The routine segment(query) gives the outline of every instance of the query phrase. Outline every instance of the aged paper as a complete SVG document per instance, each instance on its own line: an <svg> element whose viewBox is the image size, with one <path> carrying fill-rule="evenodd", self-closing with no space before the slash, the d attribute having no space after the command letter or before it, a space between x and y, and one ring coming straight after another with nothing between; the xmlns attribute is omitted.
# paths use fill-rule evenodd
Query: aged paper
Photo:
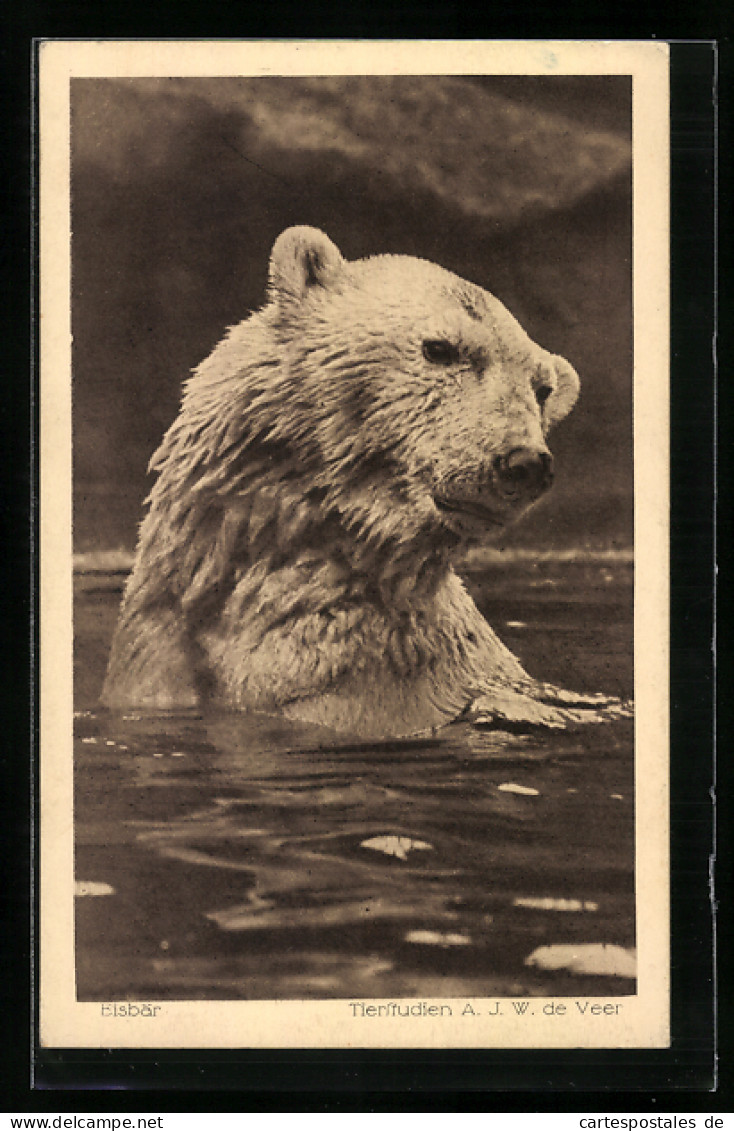
<svg viewBox="0 0 734 1131"><path fill-rule="evenodd" d="M550 42L94 42L46 41L39 49L40 160L41 452L41 677L40 1036L43 1047L493 1048L666 1047L669 1041L667 640L668 468L668 55L666 45L654 43ZM70 190L70 81L77 79L245 76L380 75L631 75L633 96L634 269L635 705L637 994L621 998L527 998L528 1008L495 997L383 999L239 1000L77 1001L74 950L74 869L72 783L72 446Z"/></svg>

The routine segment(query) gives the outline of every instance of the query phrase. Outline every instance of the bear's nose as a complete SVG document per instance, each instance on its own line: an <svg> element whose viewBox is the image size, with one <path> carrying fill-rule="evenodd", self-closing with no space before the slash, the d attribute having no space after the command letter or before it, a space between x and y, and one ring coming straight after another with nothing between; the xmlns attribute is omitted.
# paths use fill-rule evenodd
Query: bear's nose
<svg viewBox="0 0 734 1131"><path fill-rule="evenodd" d="M536 497L549 488L553 481L553 460L551 454L545 449L538 449L527 447L518 447L503 455L497 456L494 461L494 468L498 485L505 495L531 496Z"/></svg>

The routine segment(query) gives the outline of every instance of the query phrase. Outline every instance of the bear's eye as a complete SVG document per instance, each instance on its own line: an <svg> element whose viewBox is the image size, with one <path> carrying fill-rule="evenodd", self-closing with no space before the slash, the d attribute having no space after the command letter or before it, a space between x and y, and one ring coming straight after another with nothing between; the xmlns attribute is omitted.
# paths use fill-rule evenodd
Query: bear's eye
<svg viewBox="0 0 734 1131"><path fill-rule="evenodd" d="M535 395L538 405L542 408L550 396L553 391L552 387L546 384L542 384L535 389Z"/></svg>
<svg viewBox="0 0 734 1131"><path fill-rule="evenodd" d="M460 360L460 349L453 343L444 339L428 339L423 341L422 346L423 357L432 364L448 366L454 364Z"/></svg>

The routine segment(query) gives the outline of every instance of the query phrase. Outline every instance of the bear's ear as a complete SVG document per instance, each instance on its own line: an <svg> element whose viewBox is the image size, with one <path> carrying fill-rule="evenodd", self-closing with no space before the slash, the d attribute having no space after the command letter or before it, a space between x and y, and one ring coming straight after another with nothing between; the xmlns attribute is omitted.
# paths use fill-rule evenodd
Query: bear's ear
<svg viewBox="0 0 734 1131"><path fill-rule="evenodd" d="M546 402L544 410L544 425L547 430L566 417L574 406L578 397L580 386L580 381L576 372L570 364L560 356L554 355L550 360L555 376L553 391Z"/></svg>
<svg viewBox="0 0 734 1131"><path fill-rule="evenodd" d="M340 274L344 261L336 245L320 229L304 226L287 228L276 240L272 250L269 268L269 292L272 299L279 302L299 301L311 287L329 287Z"/></svg>

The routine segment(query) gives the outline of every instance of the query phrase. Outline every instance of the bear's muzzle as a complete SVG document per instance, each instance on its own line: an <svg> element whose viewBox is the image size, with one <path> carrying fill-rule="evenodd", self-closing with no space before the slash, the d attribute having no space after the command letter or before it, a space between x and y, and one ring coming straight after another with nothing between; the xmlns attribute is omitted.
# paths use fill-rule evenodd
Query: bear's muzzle
<svg viewBox="0 0 734 1131"><path fill-rule="evenodd" d="M549 489L553 481L553 459L551 454L546 448L516 447L506 454L496 456L493 462L494 479L498 490L505 498L523 503L533 502Z"/></svg>
<svg viewBox="0 0 734 1131"><path fill-rule="evenodd" d="M486 529L501 527L511 523L549 489L553 481L553 458L546 447L516 446L504 453L495 455L490 463L484 465L481 475L471 477L465 473L445 479L438 490L433 492L433 501L436 508L450 527L466 534L477 535L479 526Z"/></svg>

